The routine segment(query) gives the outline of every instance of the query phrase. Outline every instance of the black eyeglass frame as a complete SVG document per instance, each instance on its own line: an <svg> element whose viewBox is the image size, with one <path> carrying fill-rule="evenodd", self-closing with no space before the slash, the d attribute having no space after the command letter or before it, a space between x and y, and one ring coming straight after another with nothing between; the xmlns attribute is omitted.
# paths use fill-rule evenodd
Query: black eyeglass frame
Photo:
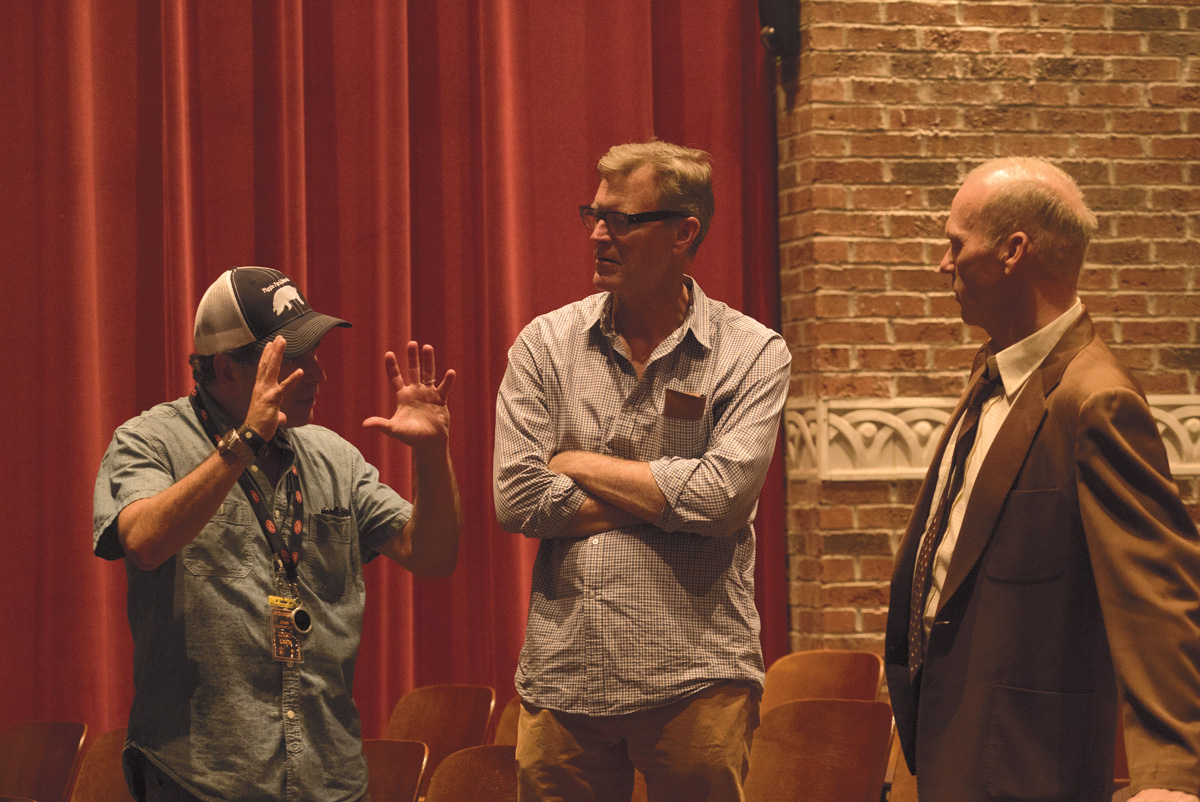
<svg viewBox="0 0 1200 802"><path fill-rule="evenodd" d="M692 215L687 212L678 210L657 210L631 214L615 211L602 212L589 205L579 205L579 211L580 217L586 229L592 232L599 220L603 219L610 232L619 236L628 232L630 226L643 223L676 218L686 219ZM589 226L589 217L595 221ZM614 220L618 221L615 225Z"/></svg>

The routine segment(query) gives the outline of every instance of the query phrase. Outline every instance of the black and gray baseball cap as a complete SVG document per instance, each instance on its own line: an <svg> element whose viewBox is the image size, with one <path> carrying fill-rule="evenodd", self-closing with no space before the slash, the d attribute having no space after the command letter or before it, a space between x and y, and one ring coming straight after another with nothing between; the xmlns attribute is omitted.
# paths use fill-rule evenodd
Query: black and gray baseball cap
<svg viewBox="0 0 1200 802"><path fill-rule="evenodd" d="M278 270L257 266L234 267L224 273L207 289L197 309L194 333L195 353L202 355L212 355L254 343L264 346L280 334L286 339L284 357L298 357L317 345L323 336L334 327L351 327L346 321L319 313L313 310L293 282Z"/></svg>

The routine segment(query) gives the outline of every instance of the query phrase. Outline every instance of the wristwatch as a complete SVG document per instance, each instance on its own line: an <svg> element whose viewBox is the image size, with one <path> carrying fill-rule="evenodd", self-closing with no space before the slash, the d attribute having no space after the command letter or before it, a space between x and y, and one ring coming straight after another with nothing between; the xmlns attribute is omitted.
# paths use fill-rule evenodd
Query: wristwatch
<svg viewBox="0 0 1200 802"><path fill-rule="evenodd" d="M217 450L220 455L231 454L247 466L253 465L265 444L265 440L248 426L244 425L236 430L232 429L225 433L217 442Z"/></svg>
<svg viewBox="0 0 1200 802"><path fill-rule="evenodd" d="M256 431L244 423L237 431L238 435L254 454L256 458L262 455L262 451L266 447L267 443Z"/></svg>

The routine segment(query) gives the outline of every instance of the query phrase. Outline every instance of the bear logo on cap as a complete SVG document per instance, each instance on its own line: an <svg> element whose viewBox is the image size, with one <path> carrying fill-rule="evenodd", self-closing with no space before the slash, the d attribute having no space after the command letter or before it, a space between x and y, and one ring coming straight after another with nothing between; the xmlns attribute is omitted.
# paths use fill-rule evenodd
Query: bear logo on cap
<svg viewBox="0 0 1200 802"><path fill-rule="evenodd" d="M273 296L273 312L278 317L283 315L291 306L295 306L297 312L303 311L304 302L301 298L298 291L294 285L286 284L278 289Z"/></svg>

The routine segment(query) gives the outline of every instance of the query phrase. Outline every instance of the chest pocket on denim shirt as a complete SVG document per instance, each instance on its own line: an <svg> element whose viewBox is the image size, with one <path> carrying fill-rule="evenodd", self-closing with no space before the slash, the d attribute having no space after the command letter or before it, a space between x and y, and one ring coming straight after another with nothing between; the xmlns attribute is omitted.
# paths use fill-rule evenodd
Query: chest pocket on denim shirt
<svg viewBox="0 0 1200 802"><path fill-rule="evenodd" d="M351 549L354 544L355 528L351 517L322 513L309 515L309 524L305 533L304 553L301 563L301 569L307 584L321 599L331 602L339 600L344 594L351 567Z"/></svg>
<svg viewBox="0 0 1200 802"><path fill-rule="evenodd" d="M247 576L250 571L250 541L257 531L257 524L248 507L226 499L210 521L190 543L184 547L181 553L183 565L187 572L193 576L238 578Z"/></svg>

